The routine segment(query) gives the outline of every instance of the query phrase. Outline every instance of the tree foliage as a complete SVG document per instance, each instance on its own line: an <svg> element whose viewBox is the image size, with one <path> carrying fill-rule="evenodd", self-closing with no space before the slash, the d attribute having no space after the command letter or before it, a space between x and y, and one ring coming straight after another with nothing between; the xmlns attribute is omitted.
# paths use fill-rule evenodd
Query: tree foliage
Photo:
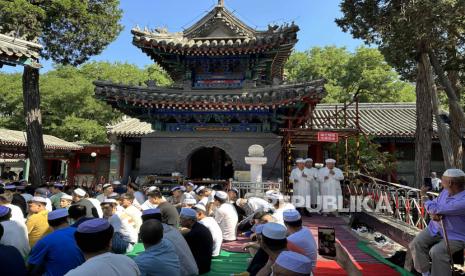
<svg viewBox="0 0 465 276"><path fill-rule="evenodd" d="M134 65L125 63L91 62L78 67L66 66L59 66L55 69L42 75L40 84L41 96L41 107L43 115L43 123L44 133L51 134L69 141L74 141L78 140L93 143L107 143L106 126L122 115L105 103L94 98L94 85L91 83L97 79L110 79L116 82L138 84L150 79L157 81L158 85L170 85L171 81L167 74L157 65L151 65L141 69ZM25 125L23 115L21 79L21 74L0 74L0 83L4 84L0 89L0 127L19 130L24 130Z"/></svg>
<svg viewBox="0 0 465 276"><path fill-rule="evenodd" d="M358 92L360 102L410 102L415 100L414 87L412 84L402 81L399 76L392 67L387 64L382 55L377 49L362 47L358 48L355 53L351 53L344 48L330 46L325 48L316 47L304 52L297 52L292 54L285 67L288 80L293 81L302 81L320 78L324 78L328 81L325 87L328 93L324 100L326 102L341 102L350 101L354 94Z"/></svg>

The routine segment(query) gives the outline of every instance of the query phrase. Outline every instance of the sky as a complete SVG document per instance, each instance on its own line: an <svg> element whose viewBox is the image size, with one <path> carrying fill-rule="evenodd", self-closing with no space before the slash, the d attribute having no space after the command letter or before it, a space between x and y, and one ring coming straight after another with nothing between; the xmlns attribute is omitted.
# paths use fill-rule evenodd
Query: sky
<svg viewBox="0 0 465 276"><path fill-rule="evenodd" d="M267 29L268 24L281 24L294 21L300 28L298 35L299 41L296 46L296 51L303 51L315 46L325 46L334 45L346 48L351 51L364 43L362 41L353 39L350 34L344 33L334 22L335 18L341 17L339 6L340 0L225 0L225 6L248 25L258 29ZM130 43L132 40L131 29L137 25L142 28L146 26L152 29L156 27L166 27L171 32L179 32L193 24L209 11L217 4L217 0L121 0L121 8L123 12L121 23L124 27L117 39L110 44L100 55L94 56L89 60L96 61L125 62L135 64L141 67L152 63L151 59ZM43 67L40 72L45 72L53 68L52 62L41 60ZM1 70L5 72L19 72L23 69L18 66L14 67L6 66Z"/></svg>

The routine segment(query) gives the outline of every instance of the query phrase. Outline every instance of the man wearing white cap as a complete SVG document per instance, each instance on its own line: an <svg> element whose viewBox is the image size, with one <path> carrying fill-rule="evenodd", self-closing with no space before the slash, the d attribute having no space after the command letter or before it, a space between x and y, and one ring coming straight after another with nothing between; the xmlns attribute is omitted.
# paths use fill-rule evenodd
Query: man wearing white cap
<svg viewBox="0 0 465 276"><path fill-rule="evenodd" d="M409 246L412 253L415 269L424 275L431 275L435 276L448 275L452 275L448 250L444 239L441 221L446 229L451 252L452 254L465 248L465 173L459 169L447 169L442 176L442 185L444 189L436 199L430 201L427 192L430 187L422 187L421 194L425 209L430 216L431 220L426 228L416 236Z"/></svg>
<svg viewBox="0 0 465 276"><path fill-rule="evenodd" d="M319 194L320 186L319 188L318 177L318 169L313 167L313 159L309 158L305 159L305 167L304 171L307 176L307 182L309 187L310 197L310 204L313 208L317 203L317 199ZM307 202L306 207L309 207Z"/></svg>
<svg viewBox="0 0 465 276"><path fill-rule="evenodd" d="M283 225L276 223L271 222L264 225L262 230L260 242L260 247L268 254L269 258L268 262L265 265L256 275L271 275L271 268L274 262L281 253L283 251L287 249L286 229Z"/></svg>
<svg viewBox="0 0 465 276"><path fill-rule="evenodd" d="M131 259L124 255L110 253L110 244L114 231L109 222L104 219L97 218L86 221L79 225L74 236L77 244L83 253L86 261L81 265L64 275L69 276L96 275L121 276L139 276L140 272L136 263Z"/></svg>
<svg viewBox="0 0 465 276"><path fill-rule="evenodd" d="M78 188L73 191L73 204L80 205L86 207L86 217L92 218L91 217L97 218L99 215L96 208L92 202L85 198L86 194L86 191L80 188Z"/></svg>
<svg viewBox="0 0 465 276"><path fill-rule="evenodd" d="M320 193L322 197L322 212L336 212L337 208L338 200L342 200L342 189L340 183L344 178L343 172L339 169L335 167L336 160L332 159L325 159L326 166L320 169L318 174L318 178L320 183Z"/></svg>
<svg viewBox="0 0 465 276"><path fill-rule="evenodd" d="M186 194L186 199L185 197L182 203L182 207L185 208L192 208L195 204L196 206L197 201L189 194Z"/></svg>
<svg viewBox="0 0 465 276"><path fill-rule="evenodd" d="M226 192L222 191L216 191L214 198L214 203L217 208L215 211L214 217L220 227L223 234L223 239L225 242L232 241L236 240L236 228L238 221L238 216L236 211L233 205L228 202L228 197Z"/></svg>
<svg viewBox="0 0 465 276"><path fill-rule="evenodd" d="M117 201L114 199L107 199L101 203L102 209L104 214L104 218L108 219L108 220L113 227L115 233L112 242L112 251L115 253L123 254L132 250L133 246L137 241L138 237L137 235L138 233L130 223L131 217L123 213L117 212Z"/></svg>
<svg viewBox="0 0 465 276"><path fill-rule="evenodd" d="M47 188L41 187L42 188L37 188L34 193L34 196L39 197L45 198L46 200L46 210L50 212L53 210L52 202L51 201L48 197L49 195L49 191Z"/></svg>
<svg viewBox="0 0 465 276"><path fill-rule="evenodd" d="M48 234L51 230L49 226L47 218L48 212L46 209L47 202L45 198L41 197L33 197L29 205L29 216L26 222L26 224L28 231L28 237L31 248L36 244L36 242L44 236Z"/></svg>
<svg viewBox="0 0 465 276"><path fill-rule="evenodd" d="M110 196L114 191L112 184L108 183L106 184L104 184L102 188L103 188L103 193L98 195L96 198L98 200L101 202L102 202Z"/></svg>
<svg viewBox="0 0 465 276"><path fill-rule="evenodd" d="M190 229L184 236L195 259L199 270L199 274L203 274L209 272L211 268L211 264L213 244L213 239L211 234L207 227L197 222L197 213L194 209L188 208L182 208L180 214L181 220L181 226Z"/></svg>
<svg viewBox="0 0 465 276"><path fill-rule="evenodd" d="M129 217L130 217L130 223L136 231L138 234L141 224L142 226L142 221L141 217L143 213L132 204L135 200L134 194L128 193L124 193L126 194L122 194L119 200L120 202L120 206L125 209L121 211Z"/></svg>
<svg viewBox="0 0 465 276"><path fill-rule="evenodd" d="M74 239L74 234L77 228L69 227L68 220L68 211L65 209L58 209L49 213L48 214L48 223L54 231L38 241L32 249L28 259L29 269L33 275L45 274L46 275L65 275L69 270L73 269L82 264L85 260Z"/></svg>
<svg viewBox="0 0 465 276"><path fill-rule="evenodd" d="M201 224L202 224L208 228L212 236L213 240L213 244L212 255L213 257L218 256L219 256L223 239L223 237L221 229L215 219L211 217L206 216L206 207L202 204L196 204L193 208L197 213L197 221Z"/></svg>
<svg viewBox="0 0 465 276"><path fill-rule="evenodd" d="M316 266L317 258L317 246L314 238L312 234L308 228L302 226L302 222L301 215L295 210L285 210L283 214L285 226L287 227L287 231L288 235L287 239L297 248L295 251L301 252L313 262L311 264L313 268Z"/></svg>
<svg viewBox="0 0 465 276"><path fill-rule="evenodd" d="M295 252L289 251L284 251L277 257L276 261L272 267L273 276L308 276L312 275L312 261L307 257L301 254Z"/></svg>
<svg viewBox="0 0 465 276"><path fill-rule="evenodd" d="M290 183L293 183L293 192L294 202L298 203L296 207L302 210L305 206L305 202L306 198L310 195L310 186L307 180L310 177L305 173L309 173L305 169L305 160L301 158L297 158L296 163L297 167L292 170L289 179Z"/></svg>
<svg viewBox="0 0 465 276"><path fill-rule="evenodd" d="M64 208L69 209L72 203L72 196L67 194L63 193L60 199L60 208Z"/></svg>
<svg viewBox="0 0 465 276"><path fill-rule="evenodd" d="M285 203L284 197L280 192L276 191L273 192L267 195L268 200L273 204L274 211L272 216L276 222L284 226L283 213L286 210L292 209L296 209L295 206L290 203L286 202Z"/></svg>

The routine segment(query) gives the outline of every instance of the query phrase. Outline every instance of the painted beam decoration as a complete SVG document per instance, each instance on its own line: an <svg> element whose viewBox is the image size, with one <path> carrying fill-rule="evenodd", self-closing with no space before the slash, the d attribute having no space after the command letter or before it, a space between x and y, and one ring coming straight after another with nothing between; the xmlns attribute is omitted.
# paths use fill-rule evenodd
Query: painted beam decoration
<svg viewBox="0 0 465 276"><path fill-rule="evenodd" d="M40 56L40 51L43 47L39 44L35 43L11 36L3 34L0 34L0 68L4 65L16 66L17 65L27 65L35 68L39 68L42 66L38 63Z"/></svg>

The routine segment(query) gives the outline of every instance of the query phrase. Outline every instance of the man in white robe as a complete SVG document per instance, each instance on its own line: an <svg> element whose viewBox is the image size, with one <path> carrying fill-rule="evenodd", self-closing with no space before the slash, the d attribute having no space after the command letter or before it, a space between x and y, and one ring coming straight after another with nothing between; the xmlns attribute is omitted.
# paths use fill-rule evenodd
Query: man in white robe
<svg viewBox="0 0 465 276"><path fill-rule="evenodd" d="M320 189L318 181L318 169L314 168L313 165L313 161L311 158L307 158L306 160L305 158L305 167L304 172L306 176L307 174L307 186L309 187L310 195L310 204L309 203L306 202L306 207L309 207L309 204L313 207L317 204L317 200L320 190L319 192Z"/></svg>
<svg viewBox="0 0 465 276"><path fill-rule="evenodd" d="M307 176L305 168L305 160L301 158L297 158L296 163L297 167L291 171L289 182L293 183L293 202L300 212L302 213L306 204L306 197L310 195L310 187L307 181L308 176Z"/></svg>
<svg viewBox="0 0 465 276"><path fill-rule="evenodd" d="M332 159L325 160L326 166L320 169L318 174L318 178L320 183L320 193L322 197L322 212L336 212L337 208L338 200L342 200L342 189L340 183L344 178L343 172L339 169L335 167L336 160Z"/></svg>

